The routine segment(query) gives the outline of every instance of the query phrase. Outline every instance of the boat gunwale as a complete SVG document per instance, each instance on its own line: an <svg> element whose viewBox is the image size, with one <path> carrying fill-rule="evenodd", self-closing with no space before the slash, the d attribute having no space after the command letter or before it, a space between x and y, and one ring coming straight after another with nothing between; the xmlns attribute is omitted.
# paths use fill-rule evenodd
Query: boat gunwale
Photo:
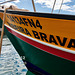
<svg viewBox="0 0 75 75"><path fill-rule="evenodd" d="M31 11L27 12L28 11L15 10L8 9L6 12L6 13L13 14L21 15L30 16L38 17L51 18L58 19L71 20L75 20L75 15L71 15L61 14L52 14L54 13L50 14L52 13L47 13L35 12L29 12ZM0 10L0 12L4 12L4 10Z"/></svg>

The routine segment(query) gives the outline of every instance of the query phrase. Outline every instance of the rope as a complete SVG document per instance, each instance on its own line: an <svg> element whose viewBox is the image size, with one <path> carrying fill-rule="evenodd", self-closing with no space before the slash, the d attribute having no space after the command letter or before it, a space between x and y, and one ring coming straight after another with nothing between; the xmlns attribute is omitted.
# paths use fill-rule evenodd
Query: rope
<svg viewBox="0 0 75 75"><path fill-rule="evenodd" d="M55 0L53 6L51 14L52 12L53 14L53 11L55 6L56 0Z"/></svg>
<svg viewBox="0 0 75 75"><path fill-rule="evenodd" d="M0 46L0 56L1 54L2 43L4 31L4 27L6 14L7 9L11 9L14 10L12 9L14 8L11 7L7 8L4 10L3 21L1 34ZM21 10L21 9L20 8L20 10Z"/></svg>
<svg viewBox="0 0 75 75"><path fill-rule="evenodd" d="M61 8L64 1L65 0L62 0L62 2L58 13L60 13Z"/></svg>
<svg viewBox="0 0 75 75"><path fill-rule="evenodd" d="M36 12L35 5L34 4L34 0L32 0L33 8L34 8L34 12Z"/></svg>
<svg viewBox="0 0 75 75"><path fill-rule="evenodd" d="M15 0L9 0L11 1L7 1L0 3L0 5L6 3L13 1L17 1Z"/></svg>
<svg viewBox="0 0 75 75"><path fill-rule="evenodd" d="M0 56L1 54L2 43L4 31L4 26L5 22L6 10L10 8L6 8L4 11L3 21L2 28L1 36L0 45Z"/></svg>

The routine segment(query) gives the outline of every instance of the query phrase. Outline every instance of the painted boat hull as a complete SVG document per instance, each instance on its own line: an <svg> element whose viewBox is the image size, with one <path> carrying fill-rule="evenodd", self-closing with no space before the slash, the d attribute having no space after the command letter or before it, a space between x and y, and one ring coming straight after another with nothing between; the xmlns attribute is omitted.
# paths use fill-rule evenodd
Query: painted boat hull
<svg viewBox="0 0 75 75"><path fill-rule="evenodd" d="M73 38L74 39L75 38L74 35L73 35L74 33L70 32L70 33L72 33L72 36L70 36L68 35L69 33L67 32L70 26L70 25L68 25L70 23L74 26L74 21L73 18L70 21L69 20L63 20L63 19L60 19L60 16L62 16L62 15L54 15L59 18L59 19L56 19L54 18L54 20L53 21L51 20L53 17L51 17L51 15L48 14L45 14L45 15L43 14L42 18L43 18L44 15L44 19L39 18L40 17L40 15L42 15L42 14L38 14L38 13L32 13L34 16L31 15L31 13L29 14L26 12L23 13L23 12L19 12L20 14L18 15L17 12L14 11L11 12L11 11L7 11L7 15L6 15L5 32L6 32L6 34L21 57L25 56L25 59L22 58L23 61L26 63L26 65L29 71L32 71L27 73L29 75L37 74L37 75L74 75L75 74L74 68L75 68L75 59L74 58L75 58L75 54L73 53L75 51L74 48L71 47L69 50L68 48L66 48L67 46L65 46L62 48L62 46L60 46L59 45L56 47L56 45L55 46L56 42L54 42L54 40L52 41L53 43L49 43L47 42L48 39L46 39L46 36L44 36L44 37L42 36L44 38L44 40L43 39L42 40L40 39L40 40L36 39L37 37L36 38L30 36L30 34L28 33L29 34L23 33L23 29L22 29L22 31L19 30L19 29L17 30L17 28L15 28L15 26L12 26L12 25L21 26L22 27L23 26L23 28L27 28L29 32L30 30L36 30L37 32L43 32L44 33L44 32L47 32L48 35L49 35L49 33L51 34L54 34L54 38L56 34L57 36L60 36L62 40L63 39L62 37L65 37L66 36L67 38ZM17 24L18 23L18 21L15 22L14 19L12 19L13 17L12 16L18 17L19 18L19 17L23 17L24 18L26 17L26 18L32 18L34 20L38 19L38 20L40 20L40 22L42 22L42 24L43 26L42 27L44 27L45 28L43 24L45 24L45 22L43 23L43 20L45 19L45 21L47 21L47 20L50 19L48 22L50 21L51 24L54 23L56 21L58 23L56 24L57 26L54 28L55 31L52 30L48 33L47 31L48 27L46 28L46 30L44 29L45 31L43 31L41 30L41 26L39 26L37 25L37 28L34 29L34 28L28 26L28 27L25 26L25 27L23 26L23 24ZM47 16L47 15L50 16L51 18L47 17L45 18L45 15ZM67 27L68 26L68 28L65 30L64 26ZM64 28L65 33L62 32L63 30L62 28ZM64 26L61 26L57 24L61 24L64 25ZM51 28L54 27L55 25L53 24L54 26L50 26ZM55 30L56 27L58 26L59 28ZM61 47L61 49L57 49L58 46L60 48ZM73 30L73 26L70 31ZM62 20L62 21L59 22L58 20ZM24 16L24 17L22 15L24 15L24 14L27 16ZM48 44L51 44L49 47ZM66 40L66 38L64 38L64 40ZM42 41L43 43L40 42L39 41ZM68 43L66 45L68 44L68 46L70 45ZM14 14L17 14L17 15L14 15ZM22 21L20 23L23 23ZM51 25L48 23L48 25ZM73 49L73 50L70 50L70 49ZM36 17L39 16L38 18ZM11 16L10 18L9 16ZM67 19L69 19L68 17ZM51 23L51 21L53 22ZM8 21L9 23L7 23ZM65 25L65 23L67 24ZM28 27L30 28L28 29ZM56 30L58 30L57 32ZM34 39L36 39L35 41ZM38 40L37 42L36 40ZM45 45L44 43L46 43ZM54 45L53 43L55 43ZM73 46L72 44L71 46ZM69 41L70 39L68 40ZM65 51L62 51L65 50ZM30 15L28 16L28 15ZM38 15L36 16L36 15ZM10 20L12 20L10 21ZM14 21L12 22L12 21ZM68 22L70 22L68 23ZM37 28L39 28L37 29ZM27 35L25 36L25 35ZM31 37L29 38L29 37ZM31 72L33 72L31 73ZM35 17L34 17L35 16ZM17 18L16 18L17 19ZM47 18L48 18L48 19ZM66 19L66 18L65 18ZM51 21L50 20L51 20ZM58 21L58 22L57 21ZM63 22L62 21L63 21ZM14 23L13 23L14 22ZM17 23L16 22L17 22ZM46 22L47 23L47 22ZM62 22L62 23L61 22ZM64 23L63 23L64 22ZM67 22L67 23L66 22ZM62 23L63 23L63 24ZM31 29L30 29L31 28ZM61 29L60 28L61 28ZM30 29L30 30L29 29ZM62 31L61 30L62 30ZM74 32L74 31L73 31ZM31 33L31 32L30 32ZM32 35L32 34L31 34ZM71 34L70 34L71 35ZM44 37L45 37L45 38ZM31 38L32 38L32 39ZM52 38L53 39L53 38ZM55 40L56 41L56 40ZM47 45L46 44L47 44ZM53 47L54 47L54 48ZM67 50L67 51L66 51Z"/></svg>
<svg viewBox="0 0 75 75"><path fill-rule="evenodd" d="M45 53L47 52L42 51L39 49L23 41L15 36L9 32L8 32L7 28L5 31L8 33L6 33L7 35L10 39L10 40L19 54L21 56L25 56L26 58L26 60L22 60L28 62L29 62L38 67L52 75L61 75L59 74L64 75L71 75L75 74L75 69L74 71L75 63L75 62L69 61L59 57L55 56L51 54ZM32 70L33 68L34 67L31 68ZM30 66L29 69L30 70ZM46 73L45 75L47 75ZM13 41L14 40L16 41Z"/></svg>

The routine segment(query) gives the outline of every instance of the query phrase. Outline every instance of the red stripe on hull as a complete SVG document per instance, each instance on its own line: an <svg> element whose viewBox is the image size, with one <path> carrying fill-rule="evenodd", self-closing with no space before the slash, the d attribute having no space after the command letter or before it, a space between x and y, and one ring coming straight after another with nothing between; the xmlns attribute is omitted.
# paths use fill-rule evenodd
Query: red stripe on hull
<svg viewBox="0 0 75 75"><path fill-rule="evenodd" d="M6 27L10 33L11 33L19 38L24 41L42 50L49 53L63 58L68 60L73 61L75 62L75 54L70 53L56 49L42 44L32 40L23 36L12 30L7 27Z"/></svg>

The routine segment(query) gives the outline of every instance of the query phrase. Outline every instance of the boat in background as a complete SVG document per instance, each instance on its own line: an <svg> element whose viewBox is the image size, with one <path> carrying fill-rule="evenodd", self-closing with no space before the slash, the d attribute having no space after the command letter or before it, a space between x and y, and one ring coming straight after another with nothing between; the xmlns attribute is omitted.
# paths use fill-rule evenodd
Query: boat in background
<svg viewBox="0 0 75 75"><path fill-rule="evenodd" d="M0 11L1 11L0 14L0 36L1 34L2 29L3 17L3 12L5 11L1 10ZM5 33L4 32L4 34L5 34Z"/></svg>
<svg viewBox="0 0 75 75"><path fill-rule="evenodd" d="M3 18L3 12L5 11L1 10L0 11L1 11L0 14L0 28L2 28L2 24Z"/></svg>

